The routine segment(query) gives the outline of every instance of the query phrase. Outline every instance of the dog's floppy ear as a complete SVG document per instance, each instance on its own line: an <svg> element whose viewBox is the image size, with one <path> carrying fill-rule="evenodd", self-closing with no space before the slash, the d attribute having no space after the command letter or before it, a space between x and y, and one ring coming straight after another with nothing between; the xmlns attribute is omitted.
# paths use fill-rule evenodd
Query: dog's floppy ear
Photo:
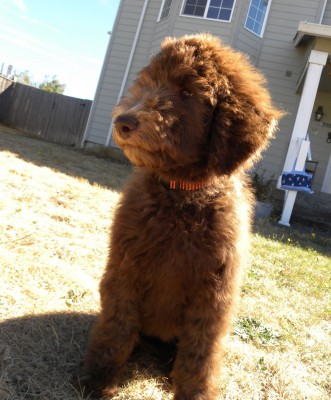
<svg viewBox="0 0 331 400"><path fill-rule="evenodd" d="M236 66L225 80L224 69L220 78L221 83L217 89L217 103L214 109L210 130L208 159L209 169L214 171L218 175L229 175L240 168L247 168L258 158L260 153L267 145L268 141L272 136L277 126L277 122L283 113L275 108L272 104L270 96L264 85L264 77L256 71L244 57L239 56L242 64ZM226 87L223 86L226 80Z"/></svg>

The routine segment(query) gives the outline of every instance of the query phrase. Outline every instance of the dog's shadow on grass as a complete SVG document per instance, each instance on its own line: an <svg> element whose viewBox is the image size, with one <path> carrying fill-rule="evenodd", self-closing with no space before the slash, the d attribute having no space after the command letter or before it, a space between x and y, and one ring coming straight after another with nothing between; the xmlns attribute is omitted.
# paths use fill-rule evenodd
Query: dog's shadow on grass
<svg viewBox="0 0 331 400"><path fill-rule="evenodd" d="M78 372L80 363L84 354L90 329L95 318L93 315L74 313L53 313L55 314L34 315L8 320L0 323L0 398L10 400L19 399L60 400L83 399L82 395L71 383ZM123 377L123 386L128 386L131 380L138 379L157 379L165 392L170 390L169 379L166 377L170 371L175 352L174 346L161 346L158 342L142 339L141 343L134 352L130 359Z"/></svg>

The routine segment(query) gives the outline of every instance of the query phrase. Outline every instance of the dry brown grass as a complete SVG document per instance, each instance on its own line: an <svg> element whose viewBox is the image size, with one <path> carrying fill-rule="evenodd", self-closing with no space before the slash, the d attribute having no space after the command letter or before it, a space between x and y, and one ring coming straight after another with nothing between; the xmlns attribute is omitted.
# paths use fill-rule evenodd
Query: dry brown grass
<svg viewBox="0 0 331 400"><path fill-rule="evenodd" d="M98 282L106 261L109 226L121 185L128 172L128 167L63 147L17 135L7 128L0 127L0 261L1 270L0 291L0 400L28 399L67 400L82 399L70 384L70 377L76 370L84 351L90 326L98 309ZM238 319L232 333L226 340L226 351L220 388L220 399L256 400L289 399L327 399L331 396L329 376L330 366L330 240L320 237L319 233L299 234L273 226L258 226L253 238L253 255L246 273ZM171 386L163 365L155 355L155 348L146 343L130 362L118 400L171 400Z"/></svg>

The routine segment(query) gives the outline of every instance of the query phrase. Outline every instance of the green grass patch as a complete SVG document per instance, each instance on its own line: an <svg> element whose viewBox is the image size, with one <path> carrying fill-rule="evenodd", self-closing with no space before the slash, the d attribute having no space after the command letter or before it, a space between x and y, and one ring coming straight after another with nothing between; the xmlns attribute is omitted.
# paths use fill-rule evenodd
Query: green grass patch
<svg viewBox="0 0 331 400"><path fill-rule="evenodd" d="M264 346L268 345L268 346L277 344L282 335L271 328L261 323L250 317L245 317L247 318L237 319L235 326L234 333L241 338L245 342L251 341L256 345Z"/></svg>

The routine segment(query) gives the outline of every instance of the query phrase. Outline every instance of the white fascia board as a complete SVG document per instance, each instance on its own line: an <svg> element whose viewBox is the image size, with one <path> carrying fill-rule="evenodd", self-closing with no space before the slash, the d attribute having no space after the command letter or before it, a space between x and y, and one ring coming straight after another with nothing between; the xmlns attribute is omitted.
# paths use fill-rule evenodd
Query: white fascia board
<svg viewBox="0 0 331 400"><path fill-rule="evenodd" d="M294 46L297 47L305 36L316 37L330 38L331 40L331 26L329 25L325 25L313 23L305 22L299 22L297 32L294 38Z"/></svg>

